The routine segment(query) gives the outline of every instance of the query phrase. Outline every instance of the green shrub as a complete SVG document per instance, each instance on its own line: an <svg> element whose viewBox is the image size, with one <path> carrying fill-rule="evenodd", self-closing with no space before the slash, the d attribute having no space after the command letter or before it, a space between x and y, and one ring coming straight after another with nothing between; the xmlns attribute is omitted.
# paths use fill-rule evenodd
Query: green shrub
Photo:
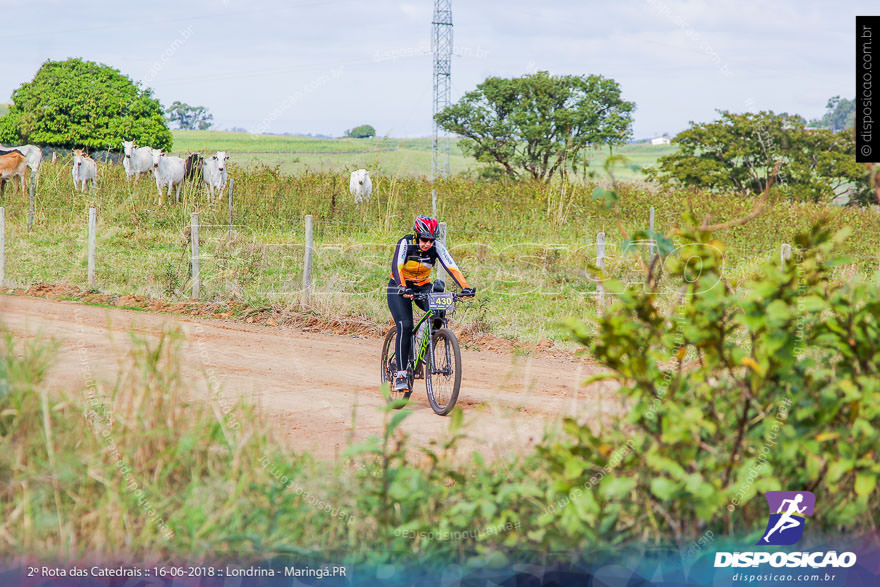
<svg viewBox="0 0 880 587"><path fill-rule="evenodd" d="M631 447L611 474L590 492L583 492L573 511L586 533L597 527L615 540L693 540L709 528L718 536L761 532L767 506L754 496L769 490L811 490L824 505L815 523L827 532L867 532L876 526L878 462L875 451L880 441L880 345L880 305L875 284L839 282L832 277L833 268L849 260L836 254L848 231L833 234L822 221L795 238L797 256L783 268L767 263L758 275L734 288L723 272L723 245L709 231L694 228L678 231L683 246L652 269L677 286L674 303L661 299L657 276L649 274L645 289L624 289L618 282L605 283L608 289L618 291L617 301L589 333L583 324L574 326L577 337L610 372L628 401L628 415L596 436L585 427L568 423L578 442L546 453L547 461L559 472L597 471L622 447ZM584 477L575 475L572 487Z"/></svg>

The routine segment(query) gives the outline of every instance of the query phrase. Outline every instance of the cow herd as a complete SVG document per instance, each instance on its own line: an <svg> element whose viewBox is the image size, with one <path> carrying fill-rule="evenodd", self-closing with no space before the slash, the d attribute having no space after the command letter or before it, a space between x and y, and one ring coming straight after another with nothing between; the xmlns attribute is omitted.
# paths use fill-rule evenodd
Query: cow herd
<svg viewBox="0 0 880 587"><path fill-rule="evenodd" d="M181 187L186 180L200 181L206 185L211 200L221 193L227 182L226 162L229 158L225 151L220 151L209 157L204 157L197 153L192 153L185 159L169 155L162 150L149 147L139 147L132 141L123 141L123 155L122 162L126 178L137 182L141 175L152 173L159 193L159 205L163 205L163 197L167 191L168 198L174 190L175 201L179 203ZM31 169L31 180L35 179L42 157L41 149L32 145L10 147L0 146L0 194L4 192L6 183L17 178L22 193L26 192L27 168ZM74 149L72 153L72 177L75 191L83 192L88 188L95 190L99 164L81 149Z"/></svg>
<svg viewBox="0 0 880 587"><path fill-rule="evenodd" d="M152 173L156 182L160 207L165 193L170 198L173 190L175 195L175 202L179 202L181 189L186 181L205 183L211 201L223 193L228 178L226 165L229 157L226 151L219 151L207 158L197 153L190 153L185 159L167 154L164 150L138 146L132 141L123 141L123 155L122 162L126 177L136 183L141 175ZM22 194L26 191L26 169L31 169L31 179L35 178L42 158L42 150L32 145L6 147L0 144L0 195L4 189L7 181L14 181L17 177ZM81 149L74 149L72 163L74 190L85 191L87 186L95 190L99 164ZM359 169L351 173L349 187L355 203L359 204L368 199L372 192L372 183L366 169Z"/></svg>
<svg viewBox="0 0 880 587"><path fill-rule="evenodd" d="M123 141L123 165L127 178L137 181L141 174L153 172L159 196L159 205L163 205L163 198L166 191L169 198L174 190L175 202L179 202L181 188L186 181L200 181L206 185L211 202L215 197L215 191L219 195L225 187L227 180L226 162L229 157L225 151L220 151L208 158L196 153L190 153L186 159L166 154L163 149L154 149L150 147L138 147L133 141Z"/></svg>

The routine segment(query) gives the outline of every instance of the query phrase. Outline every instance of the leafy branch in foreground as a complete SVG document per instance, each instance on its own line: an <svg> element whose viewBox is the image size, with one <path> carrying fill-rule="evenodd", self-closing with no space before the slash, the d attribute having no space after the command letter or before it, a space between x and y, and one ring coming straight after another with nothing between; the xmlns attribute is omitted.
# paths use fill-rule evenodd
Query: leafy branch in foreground
<svg viewBox="0 0 880 587"><path fill-rule="evenodd" d="M880 348L875 344L880 334L880 303L875 286L864 283L841 283L833 278L833 268L847 261L835 253L848 231L833 234L821 222L795 239L799 258L782 268L768 262L761 275L733 289L723 273L724 245L691 216L687 227L678 231L679 248L665 259L665 278L681 286L678 300L661 299L656 284L636 291L613 281L605 287L617 293L617 302L598 319L595 336L581 324L573 324L575 336L608 368L628 401L628 414L597 438L581 433L586 470L604 447L633 446L638 458L630 456L594 494L598 502L614 487L615 501L626 513L613 526L635 539L661 540L671 535L680 543L710 528L715 532L761 532L766 505L752 497L766 490L803 489L821 492L828 503L819 522L825 531L870 531L878 512L876 487L880 469L875 453L880 437Z"/></svg>

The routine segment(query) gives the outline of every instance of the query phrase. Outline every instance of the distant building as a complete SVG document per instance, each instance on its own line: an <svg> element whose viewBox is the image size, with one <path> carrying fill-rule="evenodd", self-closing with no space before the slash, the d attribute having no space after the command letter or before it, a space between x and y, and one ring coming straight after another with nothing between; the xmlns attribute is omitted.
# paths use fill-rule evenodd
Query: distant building
<svg viewBox="0 0 880 587"><path fill-rule="evenodd" d="M650 143L653 145L669 145L671 141L668 136L661 136L650 139Z"/></svg>

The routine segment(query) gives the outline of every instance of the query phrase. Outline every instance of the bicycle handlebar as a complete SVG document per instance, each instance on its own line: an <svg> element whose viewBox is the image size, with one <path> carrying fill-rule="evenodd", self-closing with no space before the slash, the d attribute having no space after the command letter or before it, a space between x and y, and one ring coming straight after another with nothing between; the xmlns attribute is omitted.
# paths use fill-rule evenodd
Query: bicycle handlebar
<svg viewBox="0 0 880 587"><path fill-rule="evenodd" d="M413 292L413 300L427 300L429 293L442 293L440 292L435 292L423 293ZM475 297L476 294L466 296L460 293L452 292L443 292L453 296L453 299L466 298L470 298Z"/></svg>

